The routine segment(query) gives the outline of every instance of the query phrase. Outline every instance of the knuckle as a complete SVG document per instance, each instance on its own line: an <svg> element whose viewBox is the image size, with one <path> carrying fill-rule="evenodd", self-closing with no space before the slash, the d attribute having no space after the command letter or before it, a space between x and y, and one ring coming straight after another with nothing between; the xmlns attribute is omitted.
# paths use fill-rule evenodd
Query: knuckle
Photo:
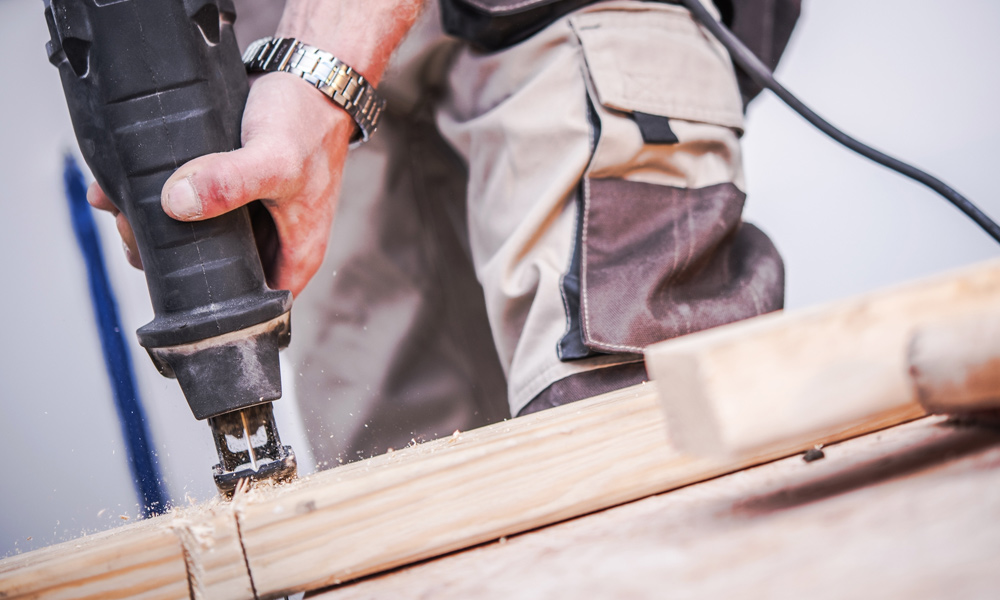
<svg viewBox="0 0 1000 600"><path fill-rule="evenodd" d="M200 194L204 194L202 201L206 204L205 209L214 213L227 211L236 207L235 201L242 197L244 186L244 175L238 165L229 156L221 156L204 174L204 180L199 183L196 188Z"/></svg>

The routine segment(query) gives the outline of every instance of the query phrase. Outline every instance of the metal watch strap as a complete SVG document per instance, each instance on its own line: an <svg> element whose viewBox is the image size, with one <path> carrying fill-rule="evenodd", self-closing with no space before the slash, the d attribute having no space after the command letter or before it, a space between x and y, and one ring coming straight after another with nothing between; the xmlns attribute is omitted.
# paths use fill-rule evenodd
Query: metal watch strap
<svg viewBox="0 0 1000 600"><path fill-rule="evenodd" d="M385 106L385 100L378 96L374 87L362 76L345 63L331 54L292 38L280 38L266 37L253 42L247 49L243 57L248 73L265 72L287 72L298 76L313 85L349 114L357 124L360 133L352 137L352 142L366 141L375 133L380 116Z"/></svg>

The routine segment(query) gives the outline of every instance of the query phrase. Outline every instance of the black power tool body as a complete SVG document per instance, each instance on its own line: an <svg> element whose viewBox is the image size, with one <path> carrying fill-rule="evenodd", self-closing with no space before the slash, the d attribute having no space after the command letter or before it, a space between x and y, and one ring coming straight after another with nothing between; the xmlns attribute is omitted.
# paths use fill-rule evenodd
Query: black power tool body
<svg viewBox="0 0 1000 600"><path fill-rule="evenodd" d="M52 40L46 45L50 61L58 67L80 149L95 178L133 228L156 318L138 330L138 339L162 374L177 379L196 419L208 419L221 462L213 469L216 483L222 493L231 493L242 479L287 479L295 476L296 464L291 448L280 443L270 403L282 396L278 352L289 344L291 293L268 289L246 207L203 222L179 222L161 210L160 193L168 177L185 162L205 154L230 151L239 147L241 121L249 86L232 27L235 17L234 0L45 0L45 13Z"/></svg>

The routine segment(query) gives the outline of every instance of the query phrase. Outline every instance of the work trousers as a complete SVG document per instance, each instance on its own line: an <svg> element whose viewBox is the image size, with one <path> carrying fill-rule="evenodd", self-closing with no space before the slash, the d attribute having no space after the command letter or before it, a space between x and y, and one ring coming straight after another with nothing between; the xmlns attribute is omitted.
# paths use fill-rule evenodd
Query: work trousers
<svg viewBox="0 0 1000 600"><path fill-rule="evenodd" d="M641 352L647 344L779 309L783 300L783 264L765 234L740 219L745 197L739 137L743 127L743 105L728 54L677 5L620 0L589 5L560 19L525 41L490 54L443 37L432 5L398 53L380 90L389 98L389 110L374 139L350 154L328 253L320 271L293 308L293 383L318 463L334 464L510 417L528 408L558 403L643 379Z"/></svg>

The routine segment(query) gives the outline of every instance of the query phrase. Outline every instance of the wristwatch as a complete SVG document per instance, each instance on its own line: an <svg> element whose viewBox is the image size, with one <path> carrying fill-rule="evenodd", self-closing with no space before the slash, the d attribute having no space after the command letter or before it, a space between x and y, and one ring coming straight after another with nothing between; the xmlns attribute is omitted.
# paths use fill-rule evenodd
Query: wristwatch
<svg viewBox="0 0 1000 600"><path fill-rule="evenodd" d="M352 138L352 143L366 141L375 133L378 122L385 106L385 100L380 97L373 86L351 67L331 54L292 38L265 37L250 44L242 58L248 73L273 72L287 72L298 76L313 85L349 114L358 126L358 130Z"/></svg>

